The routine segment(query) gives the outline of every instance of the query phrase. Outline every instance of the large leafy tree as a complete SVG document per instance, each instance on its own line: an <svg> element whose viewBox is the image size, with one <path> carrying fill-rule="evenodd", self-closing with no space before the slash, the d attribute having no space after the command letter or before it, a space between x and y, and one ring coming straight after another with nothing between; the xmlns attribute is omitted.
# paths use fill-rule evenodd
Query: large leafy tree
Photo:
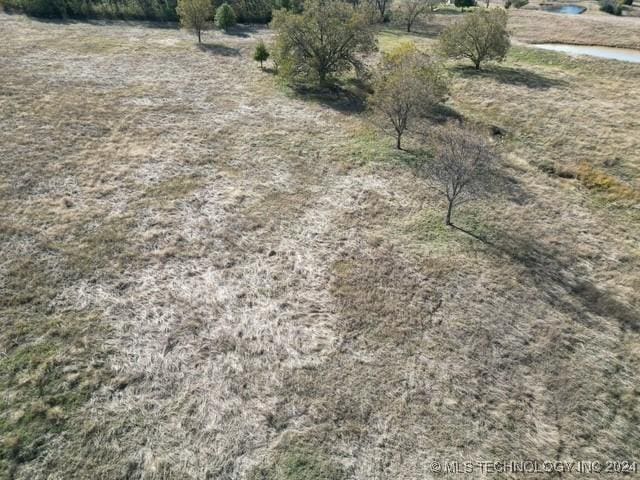
<svg viewBox="0 0 640 480"><path fill-rule="evenodd" d="M466 15L462 21L457 22L446 29L440 37L441 51L451 58L465 58L471 60L478 71L483 61L490 60L502 61L506 56L510 47L510 38L507 28L507 14L505 10L499 8L478 10Z"/></svg>
<svg viewBox="0 0 640 480"><path fill-rule="evenodd" d="M203 31L210 27L211 21L214 15L214 12L211 0L178 0L178 2L176 10L179 16L181 26L186 29L192 30L198 37L198 43L201 43L201 35Z"/></svg>
<svg viewBox="0 0 640 480"><path fill-rule="evenodd" d="M275 54L282 74L292 79L316 82L327 84L338 75L352 69L360 72L363 68L362 55L375 50L376 42L374 31L367 15L363 10L339 0L307 0L303 13L297 14L284 10L276 11L272 25L277 33L276 48Z"/></svg>

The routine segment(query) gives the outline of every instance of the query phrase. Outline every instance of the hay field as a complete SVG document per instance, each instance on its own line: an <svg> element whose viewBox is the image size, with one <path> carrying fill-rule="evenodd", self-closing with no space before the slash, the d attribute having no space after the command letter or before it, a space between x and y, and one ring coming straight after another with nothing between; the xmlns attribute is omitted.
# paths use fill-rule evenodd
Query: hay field
<svg viewBox="0 0 640 480"><path fill-rule="evenodd" d="M452 65L452 108L469 119L505 127L503 171L511 187L499 198L460 210L455 223L476 236L442 226L443 201L415 178L389 140L373 131L365 117L337 103L306 99L291 93L250 59L255 43L272 35L267 29L245 28L231 35L209 33L201 50L185 32L139 24L46 23L0 14L0 146L0 477L20 479L429 479L431 460L640 460L640 386L640 225L634 196L638 183L637 109L640 67L566 57L516 48L506 64L476 77ZM615 183L592 187L584 179L556 176L560 164L581 166L582 151L588 165ZM393 31L381 35L382 48L401 38ZM615 164L604 164L611 152L621 157ZM553 128L539 124L546 111ZM415 35L429 45L430 35Z"/></svg>

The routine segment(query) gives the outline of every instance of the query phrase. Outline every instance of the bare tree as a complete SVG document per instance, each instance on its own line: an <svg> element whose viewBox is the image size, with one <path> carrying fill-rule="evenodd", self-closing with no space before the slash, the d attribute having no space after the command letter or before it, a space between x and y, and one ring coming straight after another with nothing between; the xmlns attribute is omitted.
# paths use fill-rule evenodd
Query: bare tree
<svg viewBox="0 0 640 480"><path fill-rule="evenodd" d="M455 207L461 204L486 195L494 191L497 184L495 165L497 156L480 135L453 124L449 124L436 130L435 135L435 158L423 159L417 168L418 175L424 178L438 191L447 198L447 210L445 218L445 225L452 225L452 214Z"/></svg>
<svg viewBox="0 0 640 480"><path fill-rule="evenodd" d="M382 63L375 75L373 86L374 92L369 104L374 113L373 119L384 132L393 136L396 140L396 147L400 150L403 135L414 120L426 113L433 107L446 98L448 91L448 86L443 68L437 62L427 55L421 52L411 43L407 43L384 55Z"/></svg>
<svg viewBox="0 0 640 480"><path fill-rule="evenodd" d="M411 29L417 19L424 15L428 12L431 5L428 0L401 0L397 10L402 23L406 26L407 32L411 32Z"/></svg>
<svg viewBox="0 0 640 480"><path fill-rule="evenodd" d="M370 0L371 4L375 7L379 15L379 21L384 22L387 14L390 8L393 0Z"/></svg>

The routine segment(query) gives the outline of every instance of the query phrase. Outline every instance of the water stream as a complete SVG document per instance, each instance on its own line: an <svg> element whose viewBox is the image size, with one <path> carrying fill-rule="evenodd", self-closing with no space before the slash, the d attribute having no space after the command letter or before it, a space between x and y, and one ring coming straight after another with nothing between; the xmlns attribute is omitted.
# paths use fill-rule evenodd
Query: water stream
<svg viewBox="0 0 640 480"><path fill-rule="evenodd" d="M612 59L629 62L640 63L640 50L636 50L623 48L619 48L595 46L588 46L561 44L532 44L533 47L565 53L574 56L580 56L584 55L608 59Z"/></svg>
<svg viewBox="0 0 640 480"><path fill-rule="evenodd" d="M586 8L581 6L575 5L541 5L542 10L554 13L570 15L577 15L581 14L586 11Z"/></svg>

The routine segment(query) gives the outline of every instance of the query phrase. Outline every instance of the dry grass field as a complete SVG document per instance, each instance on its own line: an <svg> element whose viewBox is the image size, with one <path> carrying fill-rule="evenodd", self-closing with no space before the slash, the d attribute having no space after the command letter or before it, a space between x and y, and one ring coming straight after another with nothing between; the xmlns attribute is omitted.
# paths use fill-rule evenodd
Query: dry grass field
<svg viewBox="0 0 640 480"><path fill-rule="evenodd" d="M561 15L538 10L526 9L512 10L510 24L512 30L520 39L529 43L565 43L581 45L596 45L632 48L636 49L640 48L640 29L638 25L640 19L636 17L618 17L598 11L596 2L571 2L572 4L583 5L589 10L582 15ZM632 7L634 12L640 12L640 7Z"/></svg>
<svg viewBox="0 0 640 480"><path fill-rule="evenodd" d="M452 97L447 106L472 122L503 127L503 172L510 186L498 197L460 210L454 220L461 229L444 228L442 200L412 175L404 160L351 104L295 95L250 60L255 43L272 35L266 29L245 27L230 35L208 32L203 49L185 32L148 25L37 22L20 16L0 15L0 322L0 477L16 479L136 479L363 480L444 478L430 473L431 460L640 460L640 216L638 206L640 167L640 65L571 57L516 46L505 63L477 74L451 63ZM514 14L514 34L523 41L535 41L529 22L524 11ZM411 38L429 47L444 16ZM387 29L379 38L382 49L408 37Z"/></svg>

